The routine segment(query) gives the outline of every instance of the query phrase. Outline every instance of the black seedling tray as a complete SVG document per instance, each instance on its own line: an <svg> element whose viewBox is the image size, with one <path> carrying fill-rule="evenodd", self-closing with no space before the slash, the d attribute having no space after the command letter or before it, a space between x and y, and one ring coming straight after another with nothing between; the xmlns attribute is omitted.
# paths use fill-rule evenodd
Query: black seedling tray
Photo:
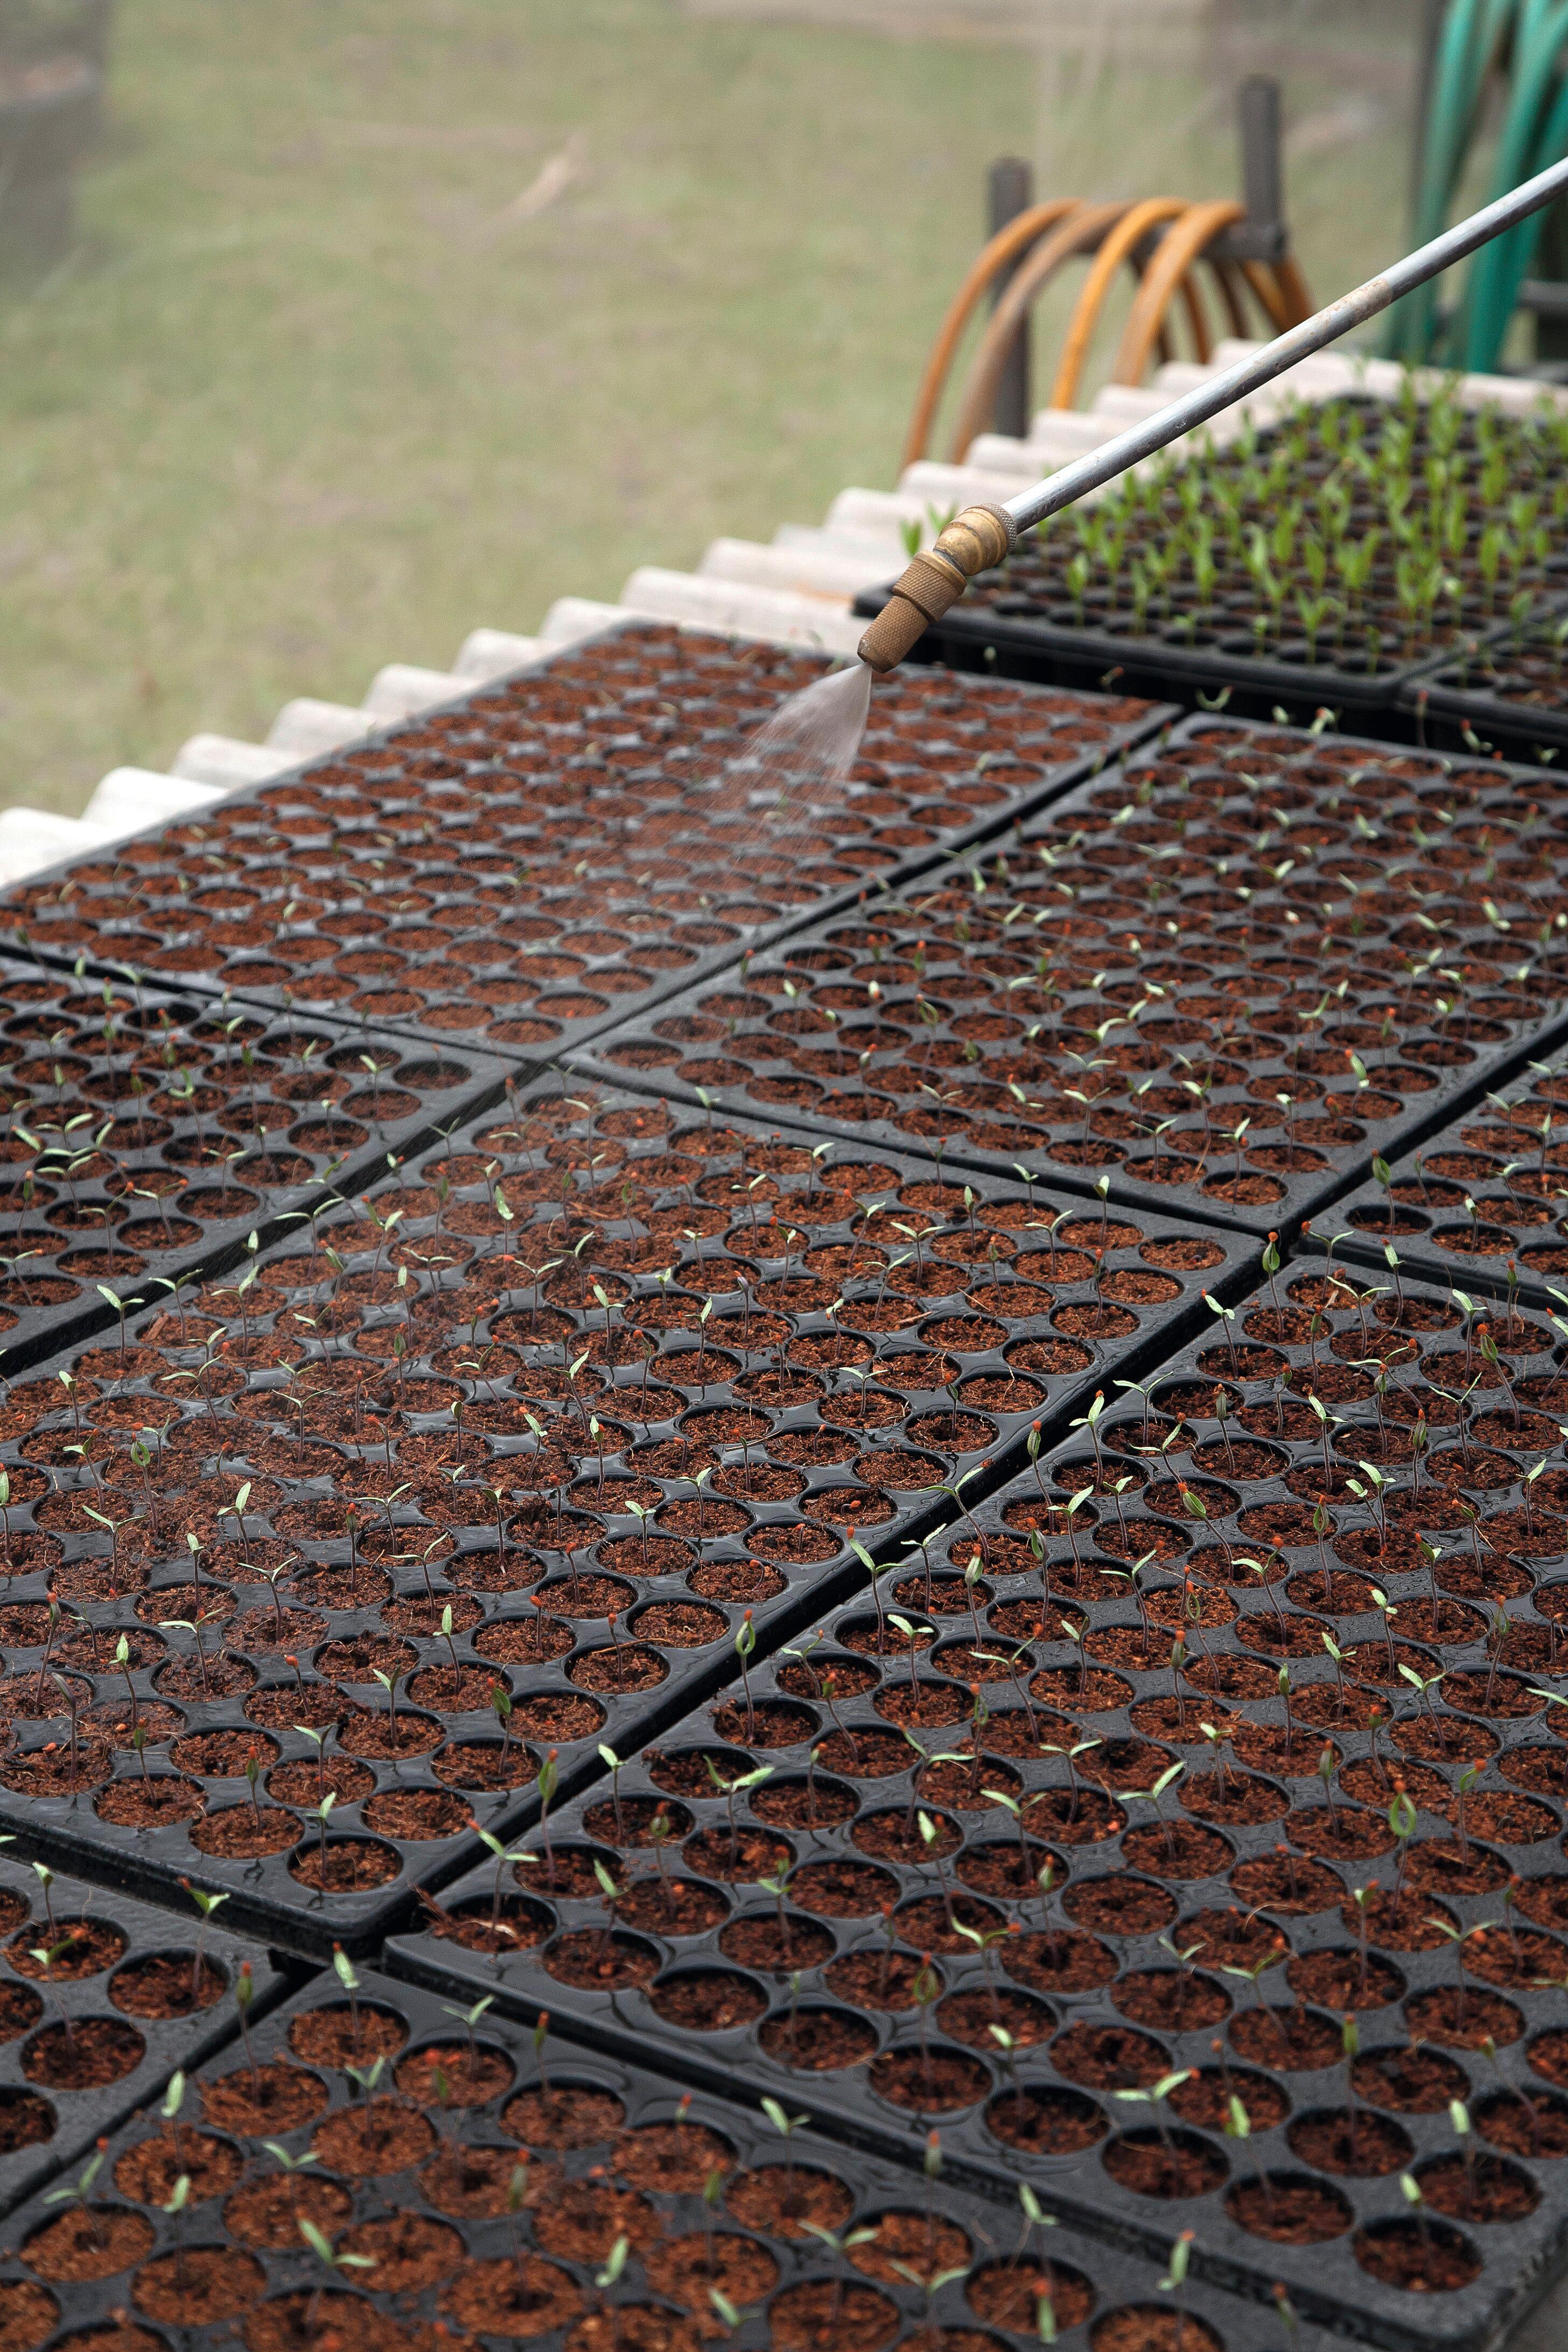
<svg viewBox="0 0 1568 2352"><path fill-rule="evenodd" d="M1257 1268L1241 1240L1090 1212L1056 1223L1016 1184L931 1196L925 1162L776 1145L753 1126L736 1136L621 1095L588 1106L551 1081L258 1263L249 1289L208 1285L89 1350L14 1386L0 1418L16 1601L15 1709L30 1744L0 1759L0 1813L23 1801L51 1849L163 1893L195 1868L231 1894L233 1917L305 1954L368 1949L431 1886L475 1858L477 1832L534 1816L547 1750L564 1793L736 1676L739 1640L776 1643L865 1576L861 1553L938 1520L949 1485L1019 1451L1032 1422L1056 1432L1110 1378L1155 1361ZM47 1590L85 1622L50 1652L69 1689L43 1679ZM923 1275L900 1280L897 1211L917 1215ZM395 1735L376 1672L405 1677ZM195 1532L213 1596L194 1593L186 1549ZM779 1200L800 1220L789 1264L775 1224ZM1025 1278L1035 1241L1052 1283ZM217 1612L194 1657L196 1609ZM82 1726L75 1748L65 1701L74 1692ZM340 1810L307 1822L330 1786ZM321 1765L304 1725L330 1733Z"/></svg>
<svg viewBox="0 0 1568 2352"><path fill-rule="evenodd" d="M1174 704L1185 709L1213 706L1215 696L1233 717L1308 725L1325 706L1348 726L1389 742L1415 740L1415 698L1427 677L1448 657L1445 650L1408 663L1388 663L1373 677L1317 664L1258 657L1247 650L1249 630L1235 628L1205 646L1089 629L1008 609L1005 596L990 602L968 594L929 629L915 655L961 672L984 668L984 674L1068 689L1103 686ZM853 609L870 619L881 612L890 593L890 584L859 593Z"/></svg>
<svg viewBox="0 0 1568 2352"><path fill-rule="evenodd" d="M193 2347L303 2340L307 2320L341 2341L410 2351L447 2333L538 2344L543 2352L619 2344L624 2352L689 2352L704 2340L785 2352L831 2340L925 2352L1039 2344L1036 2282L1051 2290L1058 2340L1077 2352L1144 2352L1174 2343L1177 2307L1154 2265L1061 2228L1023 2227L1024 2216L794 2131L787 2144L767 2120L602 2054L545 2045L491 2012L468 2033L448 2000L388 1976L367 1976L353 1999L327 1979L279 2010L253 2037L256 2075L242 2063L203 2067L179 2144L155 2117L115 2136L86 2216L39 2204L21 2215L0 2279L21 2352L29 2352L58 2317L96 2341L151 2318L174 2321ZM1182 2297L1184 2352L1284 2352L1279 2319L1190 2281ZM301 2217L336 2253L362 2258L331 2273L299 2227ZM178 2219L166 2210L175 2169L192 2184ZM291 2188L284 2160L319 2159Z"/></svg>
<svg viewBox="0 0 1568 2352"><path fill-rule="evenodd" d="M909 874L1067 788L1175 715L1138 702L1056 694L918 669L877 685L871 721L851 783L803 788L798 811L784 809L777 775L762 786L723 772L781 699L834 666L811 653L635 623L387 733L225 801L211 811L31 878L0 898L0 933L38 955L117 962L186 990L232 990L258 1003L350 1014L439 1046L473 1045L534 1065L883 879Z"/></svg>
<svg viewBox="0 0 1568 2352"><path fill-rule="evenodd" d="M526 1839L533 1862L478 1870L446 1894L440 1916L393 1948L397 1969L461 1975L473 1991L715 2086L740 2081L832 2132L917 2157L932 2126L951 2164L1003 2186L1029 2180L1063 2215L1158 2249L1190 2227L1195 2270L1260 2294L1282 2278L1301 2317L1382 2345L1479 2352L1542 2287L1568 2231L1568 2053L1560 1988L1568 1901L1561 1838L1568 1751L1542 1688L1568 1668L1568 1490L1563 1465L1534 1482L1531 1547L1519 1538L1542 1406L1564 1387L1554 1333L1537 1318L1491 1321L1524 1418L1500 1439L1509 1392L1441 1292L1405 1283L1401 1304L1308 1263L1239 1307L1225 1338L1183 1350L1148 1384L892 1570L752 1676L753 1715L697 1716ZM1455 2231L1464 2285L1420 2294L1384 2282L1359 2260L1408 2218L1400 2174L1426 2179L1436 2236ZM1412 1427L1407 1382L1431 1404L1468 1347L1479 1381L1464 1422L1435 1427L1418 1505L1376 1424L1369 1356L1388 1364L1387 1430ZM1528 2210L1510 2221L1450 2221L1436 2166L1454 2152L1453 2098L1467 2102L1480 2158ZM1341 2018L1356 2017L1359 2126L1379 2168L1357 2178L1295 2136L1346 2100ZM1173 2161L1163 2163L1152 2105L1116 2098L1188 2070L1167 2111ZM1524 2093L1540 2095L1539 2161L1510 2149ZM1309 1391L1344 1420L1326 1469ZM1412 1804L1405 1862L1389 1813L1399 1774ZM1489 1608L1504 1602L1510 1622L1500 1656L1488 1655ZM1230 2095L1242 2099L1250 2142L1223 2135ZM1354 1887L1384 1890L1367 1916L1364 1970ZM1205 1720L1227 1733L1224 1779L1207 1754ZM1438 1916L1465 1941L1464 1996ZM1026 1638L1042 1613L1084 1640ZM1478 1763L1458 1834L1458 1766ZM1310 2191L1307 2211L1274 2216L1271 2198ZM1420 1698L1395 1667L1447 1678ZM1418 1532L1441 1551L1429 1593ZM1144 1620L1126 1574L1144 1556ZM1440 1639L1415 1638L1433 1594ZM1400 1612L1385 1637L1373 1583ZM1312 1785L1326 1748L1338 1786ZM594 1863L618 1891L613 1919ZM1481 1519L1472 1557L1463 1510Z"/></svg>
<svg viewBox="0 0 1568 2352"><path fill-rule="evenodd" d="M1373 1154L1407 1147L1516 1062L1561 1013L1568 975L1553 959L1521 974L1539 947L1534 898L1563 860L1557 813L1568 783L1531 772L1198 718L989 848L798 936L571 1057L573 1067L816 1129L943 1154L948 1168L1030 1169L1064 1192L1110 1183L1112 1197L1266 1233L1310 1217L1369 1168ZM1442 895L1450 866L1477 866L1474 908ZM1447 979L1450 954L1470 977Z"/></svg>
<svg viewBox="0 0 1568 2352"><path fill-rule="evenodd" d="M1568 1058L1560 1048L1459 1117L1387 1169L1387 1181L1370 1181L1322 1218L1318 1237L1352 1260L1385 1268L1387 1245L1412 1274L1505 1297L1510 1288L1537 1307L1561 1306L1568 1277Z"/></svg>
<svg viewBox="0 0 1568 2352"><path fill-rule="evenodd" d="M1418 680L1412 680L1402 688L1401 698L1423 740L1502 754L1506 758L1545 764L1559 761L1568 745L1568 680L1537 689L1556 698L1537 704L1524 691L1513 697L1497 690L1499 671L1487 667L1488 648L1505 673L1518 645L1511 632L1500 632L1464 660L1449 659ZM1561 624L1563 608L1560 603L1547 614L1544 625L1528 632L1522 651L1527 661L1537 645Z"/></svg>
<svg viewBox="0 0 1568 2352"><path fill-rule="evenodd" d="M502 1087L512 1066L472 1050L431 1052L364 1026L151 990L123 977L92 981L5 957L0 968L6 1009L0 1092L6 1112L0 1213L0 1373L5 1376L119 1319L182 1281L235 1264L253 1234L265 1244L338 1193L348 1193Z"/></svg>
<svg viewBox="0 0 1568 2352"><path fill-rule="evenodd" d="M251 1969L251 2016L258 2021L289 1987L264 1953L247 1948L218 1924L204 1929L195 1904L184 1900L180 1916L59 1874L47 1880L7 1853L0 1863L0 2212L8 2212L55 2176L90 2160L95 2142L161 2097L176 2068L194 2069L236 2038L239 2027L235 1990L242 1963ZM193 2003L198 1931L202 1947L200 2007ZM47 1969L33 1954L54 1955ZM80 2086L61 2077L87 2074Z"/></svg>

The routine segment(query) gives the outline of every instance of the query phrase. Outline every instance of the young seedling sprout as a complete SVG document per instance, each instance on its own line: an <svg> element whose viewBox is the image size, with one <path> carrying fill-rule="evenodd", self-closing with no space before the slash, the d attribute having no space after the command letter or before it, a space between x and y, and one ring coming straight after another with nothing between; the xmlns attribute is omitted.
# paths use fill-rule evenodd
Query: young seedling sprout
<svg viewBox="0 0 1568 2352"><path fill-rule="evenodd" d="M476 2032L478 2023L494 2003L495 1995L482 1996L467 2010L446 2003L442 2003L442 2012L458 2020L464 2027L466 2035L469 2095L473 2096L479 2081L480 2071Z"/></svg>
<svg viewBox="0 0 1568 2352"><path fill-rule="evenodd" d="M251 1963L245 1959L240 1965L236 1980L235 1995L243 2045L251 2079L253 2097L259 2106L261 2098L261 2082L249 2032L249 2018L256 1990Z"/></svg>
<svg viewBox="0 0 1568 2352"><path fill-rule="evenodd" d="M298 2174L320 2162L320 2157L311 2150L293 2155L279 2142L268 2140L263 2142L263 2147L278 2164L284 2179L291 2214L297 2224L299 2218Z"/></svg>
<svg viewBox="0 0 1568 2352"><path fill-rule="evenodd" d="M725 2339L729 2340L752 2318L757 2316L761 2307L739 2307L717 2284L710 2284L707 2290L709 2303L721 2326Z"/></svg>
<svg viewBox="0 0 1568 2352"><path fill-rule="evenodd" d="M491 1935L499 1940L502 1935L513 1932L503 1927L500 1915L503 1889L503 1873L509 1865L515 1869L536 1865L539 1856L521 1848L509 1849L502 1841L482 1829L477 1832L481 1842L496 1858L496 1870L492 1888L491 1912L489 1924Z"/></svg>
<svg viewBox="0 0 1568 2352"><path fill-rule="evenodd" d="M190 2197L192 2183L189 2174L181 2173L174 2184L170 2199L160 2208L170 2218L175 2250L174 2278L176 2287L183 2295L186 2289L186 2274L184 2217Z"/></svg>
<svg viewBox="0 0 1568 2352"><path fill-rule="evenodd" d="M874 2242L879 2233L877 2227L863 2223L837 2234L826 2225L802 2216L799 2227L826 2247L834 2260L833 2294L824 2330L824 2341L833 2343L839 2319L847 2265L846 2259L858 2246Z"/></svg>
<svg viewBox="0 0 1568 2352"><path fill-rule="evenodd" d="M361 1980L349 1958L343 1951L341 1943L334 1942L332 1948L332 1962L334 1973L349 1998L351 2046L357 2056L362 2049L359 1999Z"/></svg>
<svg viewBox="0 0 1568 2352"><path fill-rule="evenodd" d="M553 1891L556 1881L556 1868L550 1830L550 1810L559 1787L558 1749L552 1746L547 1750L537 1775L536 1785L541 1804L540 1825L544 1846L548 1885Z"/></svg>
<svg viewBox="0 0 1568 2352"><path fill-rule="evenodd" d="M107 2158L110 2143L106 2137L96 2141L94 2153L74 2182L46 2191L41 2201L46 2204L78 2204L87 2221L95 2246L101 2252L109 2242L98 2210L89 2201L94 2183Z"/></svg>
<svg viewBox="0 0 1568 2352"><path fill-rule="evenodd" d="M330 2281L347 2272L369 2270L375 2267L375 2257L335 2251L324 2231L314 2222L304 2217L298 2217L297 2225L300 2236L317 2260L322 2274L319 2274L308 2305L304 2331L308 2340L313 2340L317 2333L321 2295Z"/></svg>
<svg viewBox="0 0 1568 2352"><path fill-rule="evenodd" d="M803 2115L791 2116L780 2103L765 2095L760 2102L762 2111L773 2127L784 2138L785 2156L785 2197L788 2200L794 2194L794 2168L793 2138L795 2131L809 2122L809 2116Z"/></svg>
<svg viewBox="0 0 1568 2352"><path fill-rule="evenodd" d="M200 1919L193 1957L190 1998L190 2004L193 2013L202 2006L201 1997L205 1944L215 1913L229 1898L226 1893L208 1894L195 1887L188 1878L183 1878L180 1883L197 1908Z"/></svg>
<svg viewBox="0 0 1568 2352"><path fill-rule="evenodd" d="M1123 2088L1112 2091L1111 2096L1123 2102L1150 2105L1153 2110L1154 2126L1164 2153L1167 2179L1173 2183L1180 2178L1180 2161L1166 2114L1166 2103L1173 2092L1192 2077L1195 2070L1187 2068L1168 2073L1148 2089Z"/></svg>
<svg viewBox="0 0 1568 2352"><path fill-rule="evenodd" d="M1425 2199L1419 2184L1412 2174L1407 2171L1400 2175L1401 2191L1415 2216L1421 2236L1429 2248L1431 2241L1431 2230Z"/></svg>
<svg viewBox="0 0 1568 2352"><path fill-rule="evenodd" d="M1466 2028L1468 2013L1468 1994L1465 1960L1465 1946L1472 1936L1487 1934L1500 1924L1496 1921L1478 1921L1466 1927L1456 1927L1446 1917L1429 1914L1424 1924L1435 1930L1447 1941L1454 1954L1456 1971L1455 2024L1462 2032Z"/></svg>
<svg viewBox="0 0 1568 2352"><path fill-rule="evenodd" d="M707 2245L707 2268L710 2279L715 2275L717 2267L715 2228L718 2207L722 2195L725 2176L722 2167L716 2163L708 2169L702 2189L703 2225Z"/></svg>
<svg viewBox="0 0 1568 2352"><path fill-rule="evenodd" d="M1173 1825L1164 1816L1162 1801L1166 1790L1186 1768L1184 1759L1178 1759L1163 1769L1148 1790L1129 1790L1123 1792L1124 1801L1147 1801L1152 1805L1163 1836L1169 1859L1173 1867L1179 1858ZM1203 1728L1206 1736L1211 1727L1205 1725Z"/></svg>
<svg viewBox="0 0 1568 2352"><path fill-rule="evenodd" d="M1185 2289L1191 2250L1196 2234L1189 2228L1182 2231L1173 2243L1168 2259L1168 2274L1158 2282L1159 2292L1172 2295L1176 2307L1176 2326L1171 2352L1182 2352L1187 2326Z"/></svg>

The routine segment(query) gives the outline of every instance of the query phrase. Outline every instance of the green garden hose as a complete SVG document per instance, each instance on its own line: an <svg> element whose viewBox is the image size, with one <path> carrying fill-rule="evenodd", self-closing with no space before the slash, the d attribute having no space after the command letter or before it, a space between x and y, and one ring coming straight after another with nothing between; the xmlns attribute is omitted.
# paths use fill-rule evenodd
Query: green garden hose
<svg viewBox="0 0 1568 2352"><path fill-rule="evenodd" d="M1500 73L1507 79L1508 96L1487 192L1491 198L1568 152L1568 0L1451 0L1440 35L1424 139L1415 226L1420 241L1437 235L1453 212L1486 115L1490 84ZM1423 286L1392 312L1384 341L1387 355L1414 363L1437 362L1486 373L1497 369L1522 280L1532 273L1542 226L1537 215L1478 254L1461 300L1447 318L1438 312L1436 284Z"/></svg>

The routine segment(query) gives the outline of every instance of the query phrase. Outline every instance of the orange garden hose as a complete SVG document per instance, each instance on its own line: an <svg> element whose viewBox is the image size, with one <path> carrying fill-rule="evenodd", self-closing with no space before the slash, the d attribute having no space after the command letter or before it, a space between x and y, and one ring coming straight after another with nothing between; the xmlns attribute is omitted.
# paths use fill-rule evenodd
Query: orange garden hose
<svg viewBox="0 0 1568 2352"><path fill-rule="evenodd" d="M1152 229L1175 219L1188 208L1183 198L1148 198L1129 207L1099 247L1066 331L1049 404L1058 407L1073 407L1091 335L1116 270Z"/></svg>
<svg viewBox="0 0 1568 2352"><path fill-rule="evenodd" d="M921 379L901 464L923 457L958 346L983 295L1003 271L1015 268L966 372L951 446L951 462L962 463L975 436L988 428L1009 353L1041 290L1071 257L1094 257L1066 330L1050 404L1068 408L1078 400L1087 355L1118 274L1125 263L1140 280L1116 354L1110 381L1137 385L1152 356L1161 362L1172 356L1172 307L1180 302L1195 358L1206 362L1214 348L1208 314L1199 289L1200 265L1205 269L1231 336L1248 334L1247 297L1262 313L1268 330L1278 334L1309 316L1311 299L1294 259L1239 260L1208 250L1226 230L1245 217L1244 208L1234 201L1160 198L1095 203L1063 198L1028 207L992 238L971 267L948 310Z"/></svg>
<svg viewBox="0 0 1568 2352"><path fill-rule="evenodd" d="M922 457L950 366L972 312L994 278L1036 239L1068 215L1082 209L1079 199L1068 198L1038 204L1019 214L991 238L969 269L950 305L922 374L900 464L905 467Z"/></svg>
<svg viewBox="0 0 1568 2352"><path fill-rule="evenodd" d="M1196 261L1220 231L1245 217L1245 207L1237 202L1194 203L1175 221L1161 242L1142 279L1117 352L1111 380L1134 384L1141 380L1154 339L1174 293L1179 289L1184 294L1197 361L1206 362L1213 350L1192 271Z"/></svg>
<svg viewBox="0 0 1568 2352"><path fill-rule="evenodd" d="M986 429L993 415L996 392L1015 338L1040 289L1068 259L1098 250L1106 236L1131 208L1129 200L1092 205L1079 205L1037 243L1011 281L991 318L966 377L952 444L952 462L962 462L974 436Z"/></svg>
<svg viewBox="0 0 1568 2352"><path fill-rule="evenodd" d="M1216 258L1211 256L1208 259L1226 312L1230 335L1238 338L1246 336L1247 330L1243 295L1246 289L1246 281L1238 263L1226 258Z"/></svg>
<svg viewBox="0 0 1568 2352"><path fill-rule="evenodd" d="M1294 257L1287 254L1273 265L1273 275L1289 315L1288 324L1293 325L1305 320L1312 311L1312 299Z"/></svg>

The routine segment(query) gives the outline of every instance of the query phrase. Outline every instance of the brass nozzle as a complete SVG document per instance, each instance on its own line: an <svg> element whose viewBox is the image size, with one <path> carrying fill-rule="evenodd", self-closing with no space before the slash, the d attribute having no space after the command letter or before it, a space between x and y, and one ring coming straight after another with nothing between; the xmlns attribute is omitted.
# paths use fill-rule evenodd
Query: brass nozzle
<svg viewBox="0 0 1568 2352"><path fill-rule="evenodd" d="M943 529L931 549L918 552L892 589L887 605L860 639L858 650L860 660L875 671L885 674L903 661L930 624L941 618L960 597L971 578L1002 562L1010 551L1016 535L1012 518L999 506L982 503L967 507Z"/></svg>

